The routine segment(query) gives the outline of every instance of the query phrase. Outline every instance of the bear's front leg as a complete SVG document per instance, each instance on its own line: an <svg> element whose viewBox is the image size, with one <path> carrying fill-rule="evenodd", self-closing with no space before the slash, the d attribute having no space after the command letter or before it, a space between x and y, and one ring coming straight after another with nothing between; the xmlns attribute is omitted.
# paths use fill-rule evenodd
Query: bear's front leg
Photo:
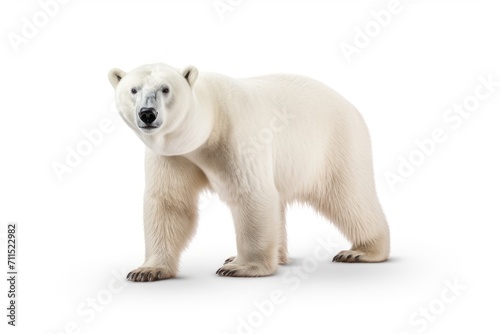
<svg viewBox="0 0 500 334"><path fill-rule="evenodd" d="M278 192L274 189L265 190L260 189L240 195L236 201L230 203L232 213L234 221L237 240L237 256L229 262L225 263L216 273L221 276L255 277L272 275L276 271L278 264L278 248L281 240L280 231L280 202Z"/></svg>
<svg viewBox="0 0 500 334"><path fill-rule="evenodd" d="M148 150L146 154L146 187L144 197L144 218L145 246L146 250L145 261L142 266L132 271L126 276L129 281L143 282L154 281L173 277L177 274L179 261L182 252L191 238L196 228L197 220L197 206L198 194L207 182L203 173L194 165L182 157L169 157L159 156Z"/></svg>

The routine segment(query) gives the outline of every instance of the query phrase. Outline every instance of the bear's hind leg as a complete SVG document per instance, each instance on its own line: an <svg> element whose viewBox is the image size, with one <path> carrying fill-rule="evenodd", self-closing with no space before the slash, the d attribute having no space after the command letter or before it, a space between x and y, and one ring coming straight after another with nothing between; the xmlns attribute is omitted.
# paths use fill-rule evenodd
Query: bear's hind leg
<svg viewBox="0 0 500 334"><path fill-rule="evenodd" d="M323 197L314 202L319 211L332 221L352 244L351 249L339 252L333 259L334 262L381 262L388 259L390 248L389 228L382 209L379 203L372 180L367 180L361 176L357 177L351 174L352 170L333 181L333 185Z"/></svg>

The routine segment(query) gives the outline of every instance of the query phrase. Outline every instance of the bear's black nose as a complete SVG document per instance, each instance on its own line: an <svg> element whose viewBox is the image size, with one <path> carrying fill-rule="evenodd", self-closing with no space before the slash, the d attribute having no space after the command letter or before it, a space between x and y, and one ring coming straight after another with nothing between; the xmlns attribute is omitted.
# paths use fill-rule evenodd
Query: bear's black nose
<svg viewBox="0 0 500 334"><path fill-rule="evenodd" d="M139 117L144 123L148 125L153 123L156 119L157 115L157 111L153 108L141 108L139 112Z"/></svg>

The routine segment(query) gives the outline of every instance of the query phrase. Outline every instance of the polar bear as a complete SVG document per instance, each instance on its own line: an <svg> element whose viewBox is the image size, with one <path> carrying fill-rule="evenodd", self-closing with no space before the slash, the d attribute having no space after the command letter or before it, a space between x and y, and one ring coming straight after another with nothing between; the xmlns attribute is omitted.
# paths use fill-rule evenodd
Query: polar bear
<svg viewBox="0 0 500 334"><path fill-rule="evenodd" d="M384 262L389 256L389 229L375 190L369 134L362 117L352 105L336 92L324 84L303 76L279 74L248 78L233 78L213 73L199 73L196 67L189 66L181 70L164 64L153 64L139 67L127 73L118 69L110 70L108 77L115 90L117 108L124 121L146 145L144 206L145 262L126 276L130 281L152 281L176 277L180 256L196 229L198 214L198 196L205 188L214 191L230 208L235 224L237 255L229 258L216 273L221 276L255 277L271 275L277 270L277 266L287 262L287 241L285 221L285 207L292 202L308 203L332 222L352 244L351 249L342 251L332 258L336 262Z"/></svg>

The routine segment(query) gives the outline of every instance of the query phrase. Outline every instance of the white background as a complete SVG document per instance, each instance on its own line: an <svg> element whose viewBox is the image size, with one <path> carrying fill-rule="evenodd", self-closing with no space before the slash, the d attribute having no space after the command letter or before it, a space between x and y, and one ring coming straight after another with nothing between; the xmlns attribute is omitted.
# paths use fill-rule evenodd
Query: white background
<svg viewBox="0 0 500 334"><path fill-rule="evenodd" d="M357 31L375 19L369 13L387 8L389 1L296 1L232 0L233 7L220 18L211 1L68 1L16 53L7 36L22 33L23 17L31 21L42 9L37 1L4 2L1 9L2 35L1 51L0 194L1 249L4 254L7 222L19 222L18 328L6 326L7 282L1 284L2 333L77 333L153 332L158 333L419 333L498 332L498 248L499 200L500 86L455 129L442 119L447 109L473 95L481 76L500 81L499 6L493 1L403 1L391 21L348 61L340 49L341 42L352 43ZM143 145L113 111L113 90L106 77L112 66L128 70L150 62L163 62L179 67L192 64L201 69L238 77L280 72L304 74L325 82L355 104L365 117L372 136L376 183L392 231L392 258L383 264L354 264L330 263L331 256L350 245L331 224L306 207L296 206L288 210L289 251L292 262L272 277L252 279L220 278L214 274L226 257L235 254L234 230L228 208L214 197L204 197L197 234L184 254L179 278L148 284L128 283L124 274L142 264L144 247L142 227ZM392 190L385 179L386 172L397 172L400 156L407 158L418 149L414 141L429 138L436 127L444 130L446 137L411 175ZM83 132L98 128L102 119L110 119L114 127L81 163L59 181L52 167L54 162L65 163L68 147L75 149L85 138ZM305 262L314 265L318 239L333 239L336 244L328 259L318 262L305 279L290 273ZM274 289L285 294L269 315L260 315L254 303L269 299ZM447 279L464 287L451 303L440 301ZM418 315L431 306L430 321ZM86 303L97 298L99 313ZM240 327L250 319L258 327ZM5 274L6 255L1 255L2 270Z"/></svg>

